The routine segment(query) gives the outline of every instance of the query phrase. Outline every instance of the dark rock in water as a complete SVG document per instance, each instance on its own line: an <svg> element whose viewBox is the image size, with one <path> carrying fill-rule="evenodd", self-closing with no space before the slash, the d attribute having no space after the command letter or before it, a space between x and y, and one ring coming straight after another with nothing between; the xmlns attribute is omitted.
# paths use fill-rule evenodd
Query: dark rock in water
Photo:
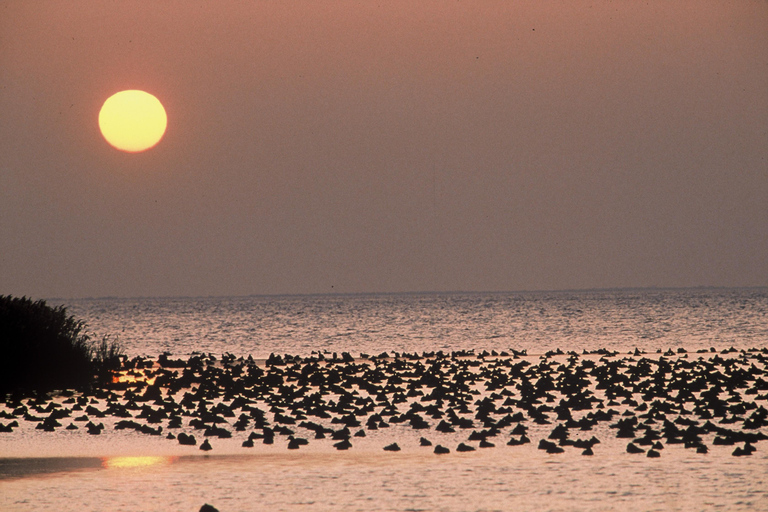
<svg viewBox="0 0 768 512"><path fill-rule="evenodd" d="M121 430L129 428L133 429L138 430L143 426L139 423L131 420L121 420L116 423L114 427L115 430Z"/></svg>
<svg viewBox="0 0 768 512"><path fill-rule="evenodd" d="M480 433L476 431L474 431L469 435L468 440L471 441L485 440L487 436L485 433Z"/></svg>
<svg viewBox="0 0 768 512"><path fill-rule="evenodd" d="M168 428L180 428L182 427L181 418L175 417L169 421Z"/></svg>
<svg viewBox="0 0 768 512"><path fill-rule="evenodd" d="M630 442L627 446L626 451L628 453L635 454L644 453L645 451L634 444Z"/></svg>
<svg viewBox="0 0 768 512"><path fill-rule="evenodd" d="M443 420L439 423L435 429L439 432L447 433L451 433L455 432L455 430L450 424Z"/></svg>
<svg viewBox="0 0 768 512"><path fill-rule="evenodd" d="M732 456L750 456L757 449L748 442L746 442L744 448L738 447L732 452Z"/></svg>
<svg viewBox="0 0 768 512"><path fill-rule="evenodd" d="M297 449L301 446L310 444L308 440L304 438L296 438L292 436L289 437L288 449Z"/></svg>
<svg viewBox="0 0 768 512"><path fill-rule="evenodd" d="M553 444L552 446L547 447L546 452L549 454L557 454L564 453L564 449L558 446Z"/></svg>
<svg viewBox="0 0 768 512"><path fill-rule="evenodd" d="M194 436L195 435L189 435L182 432L178 434L177 439L180 445L188 445L193 446L197 444L197 442Z"/></svg>
<svg viewBox="0 0 768 512"><path fill-rule="evenodd" d="M450 453L450 449L447 448L441 445L437 445L434 450L434 453L437 454L445 454Z"/></svg>
<svg viewBox="0 0 768 512"><path fill-rule="evenodd" d="M747 453L740 447L737 447L732 453L733 456L740 456L751 455Z"/></svg>
<svg viewBox="0 0 768 512"><path fill-rule="evenodd" d="M512 430L511 434L514 435L523 435L527 434L527 427L521 423L517 423L519 424Z"/></svg>
<svg viewBox="0 0 768 512"><path fill-rule="evenodd" d="M393 443L389 445L388 445L383 448L386 451L400 451L401 449L398 445L397 443Z"/></svg>
<svg viewBox="0 0 768 512"><path fill-rule="evenodd" d="M208 504L204 504L200 509L199 512L220 512L216 508Z"/></svg>
<svg viewBox="0 0 768 512"><path fill-rule="evenodd" d="M347 427L345 427L345 428L338 431L334 431L331 435L332 440L347 440L351 437L351 433Z"/></svg>
<svg viewBox="0 0 768 512"><path fill-rule="evenodd" d="M542 439L539 443L538 448L540 450L549 450L553 448L557 448L557 445L553 442Z"/></svg>
<svg viewBox="0 0 768 512"><path fill-rule="evenodd" d="M205 437L215 436L221 439L230 438L232 437L231 432L225 429L220 427L213 426L206 429L204 433Z"/></svg>
<svg viewBox="0 0 768 512"><path fill-rule="evenodd" d="M105 428L103 422L98 425L94 424L90 421L86 426L89 435L100 435L102 430Z"/></svg>
<svg viewBox="0 0 768 512"><path fill-rule="evenodd" d="M212 447L207 439L201 444L200 449L201 450L208 451L212 450Z"/></svg>
<svg viewBox="0 0 768 512"><path fill-rule="evenodd" d="M415 415L411 418L410 422L410 426L411 425L413 429L428 429L429 427L429 423L424 420L424 419L417 415Z"/></svg>
<svg viewBox="0 0 768 512"><path fill-rule="evenodd" d="M333 445L337 450L346 450L352 447L352 446L351 442L347 439L345 439Z"/></svg>
<svg viewBox="0 0 768 512"><path fill-rule="evenodd" d="M48 417L36 426L36 429L43 430L47 432L51 432L55 431L55 428L62 426L56 419Z"/></svg>
<svg viewBox="0 0 768 512"><path fill-rule="evenodd" d="M659 458L661 453L652 449L649 449L647 453L647 457L652 458Z"/></svg>
<svg viewBox="0 0 768 512"><path fill-rule="evenodd" d="M460 443L457 448L457 452L464 452L475 451L475 448L471 446L467 445L463 443Z"/></svg>
<svg viewBox="0 0 768 512"><path fill-rule="evenodd" d="M432 442L427 439L423 437L421 437L420 440L420 446L432 446Z"/></svg>
<svg viewBox="0 0 768 512"><path fill-rule="evenodd" d="M590 456L594 455L594 453L591 447L587 447L582 451L582 455L586 456Z"/></svg>
<svg viewBox="0 0 768 512"><path fill-rule="evenodd" d="M555 439L553 440L566 439L568 436L568 429L562 424L558 424L552 431L548 437L548 439Z"/></svg>
<svg viewBox="0 0 768 512"><path fill-rule="evenodd" d="M92 406L88 406L85 410L86 414L97 417L102 418L106 416L106 413Z"/></svg>
<svg viewBox="0 0 768 512"><path fill-rule="evenodd" d="M137 430L140 432L145 434L159 436L162 432L162 426L158 427L154 429L148 425L141 425Z"/></svg>
<svg viewBox="0 0 768 512"><path fill-rule="evenodd" d="M241 446L244 447L251 448L254 446L254 442L253 439L248 439L244 441L243 442Z"/></svg>

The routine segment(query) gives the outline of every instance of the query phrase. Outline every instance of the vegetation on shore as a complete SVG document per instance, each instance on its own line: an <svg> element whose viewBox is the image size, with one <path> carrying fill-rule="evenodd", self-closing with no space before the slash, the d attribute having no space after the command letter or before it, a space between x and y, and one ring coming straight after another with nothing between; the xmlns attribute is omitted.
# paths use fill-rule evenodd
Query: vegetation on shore
<svg viewBox="0 0 768 512"><path fill-rule="evenodd" d="M66 389L86 389L99 384L110 378L112 371L119 368L124 355L120 344L105 337L98 341L93 340L86 330L86 323L67 314L65 306L50 307L43 299L35 301L26 297L7 296L0 296L0 396L10 393L38 393Z"/></svg>

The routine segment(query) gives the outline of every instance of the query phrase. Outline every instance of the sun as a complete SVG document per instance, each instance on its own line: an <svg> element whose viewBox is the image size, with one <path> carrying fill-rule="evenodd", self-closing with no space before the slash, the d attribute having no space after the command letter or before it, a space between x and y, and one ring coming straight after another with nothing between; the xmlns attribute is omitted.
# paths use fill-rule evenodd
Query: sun
<svg viewBox="0 0 768 512"><path fill-rule="evenodd" d="M161 139L166 131L167 123L167 117L164 107L156 97L149 93L139 90L124 90L109 97L104 103L100 111L98 121L101 132L108 143L117 149L128 152L140 152L154 147Z"/></svg>

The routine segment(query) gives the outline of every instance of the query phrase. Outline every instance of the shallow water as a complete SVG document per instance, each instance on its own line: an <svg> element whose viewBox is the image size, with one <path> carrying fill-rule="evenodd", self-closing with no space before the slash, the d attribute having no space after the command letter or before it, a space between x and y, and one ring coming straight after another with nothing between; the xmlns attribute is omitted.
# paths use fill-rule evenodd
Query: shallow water
<svg viewBox="0 0 768 512"><path fill-rule="evenodd" d="M0 479L0 509L9 511L44 510L83 510L144 511L195 510L208 501L221 510L376 510L387 511L432 510L456 511L479 510L764 510L768 501L768 459L764 454L734 461L729 453L715 451L704 457L682 451L652 461L623 454L617 457L582 457L576 453L544 456L533 448L524 450L500 449L486 452L437 456L431 454L345 453L320 454L286 453L258 456L195 456L162 461L153 465L133 467L109 466L109 459L64 460L57 471Z"/></svg>
<svg viewBox="0 0 768 512"><path fill-rule="evenodd" d="M0 511L119 511L196 511L207 501L223 512L242 510L443 510L768 510L768 450L763 442L751 457L732 457L733 446L711 446L706 456L669 444L657 460L625 453L626 443L601 423L591 433L602 440L590 458L573 449L551 456L531 445L509 447L500 438L496 447L468 453L433 454L431 448L419 446L417 432L404 424L368 433L347 452L335 451L329 443L313 443L297 451L287 451L284 441L243 449L240 438L212 441L215 450L206 455L195 447L185 447L164 439L112 428L115 419L104 418L107 427L101 436L89 436L82 431L43 432L26 423L12 434L0 434ZM697 290L693 291L592 292L548 294L487 294L175 299L103 299L66 301L70 313L82 317L97 334L118 333L130 354L157 355L165 350L181 356L196 351L265 357L271 352L307 355L316 350L377 354L383 351L528 350L531 363L543 352L558 348L577 351L606 348L626 354L637 346L650 353L683 346L696 358L696 349L768 347L768 293L764 290ZM432 441L453 447L468 434L429 432ZM531 440L543 439L553 426L529 424ZM395 441L404 449L398 453L383 452L381 447Z"/></svg>

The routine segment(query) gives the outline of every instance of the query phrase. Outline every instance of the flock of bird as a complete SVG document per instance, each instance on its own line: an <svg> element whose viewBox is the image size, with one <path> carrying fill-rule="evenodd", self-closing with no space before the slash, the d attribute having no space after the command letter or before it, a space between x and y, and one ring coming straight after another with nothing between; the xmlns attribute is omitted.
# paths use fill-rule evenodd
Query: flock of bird
<svg viewBox="0 0 768 512"><path fill-rule="evenodd" d="M386 428L412 429L420 447L438 454L472 451L501 444L516 446L537 442L539 449L553 455L574 449L589 457L600 442L593 429L602 426L627 443L625 451L659 458L665 445L678 444L704 455L715 445L728 445L734 456L751 456L760 440L768 439L762 428L768 427L768 410L760 403L768 400L768 348L746 350L702 351L692 355L681 349L651 355L637 351L623 355L605 350L582 354L557 351L534 357L520 351L399 353L371 355L313 353L308 357L273 355L262 361L225 354L219 358L209 354L194 354L184 362L164 354L157 358L138 357L127 359L113 383L87 394L66 391L54 396L20 399L8 396L0 407L0 432L11 433L23 422L34 422L41 431L82 430L97 436L106 428L101 418L109 418L110 428L158 436L205 451L213 449L217 439L243 437L242 448L263 444L285 443L291 451L312 443L331 443L336 450L351 450L357 439ZM386 451L401 451L396 441L380 448ZM448 447L443 439L462 440Z"/></svg>

